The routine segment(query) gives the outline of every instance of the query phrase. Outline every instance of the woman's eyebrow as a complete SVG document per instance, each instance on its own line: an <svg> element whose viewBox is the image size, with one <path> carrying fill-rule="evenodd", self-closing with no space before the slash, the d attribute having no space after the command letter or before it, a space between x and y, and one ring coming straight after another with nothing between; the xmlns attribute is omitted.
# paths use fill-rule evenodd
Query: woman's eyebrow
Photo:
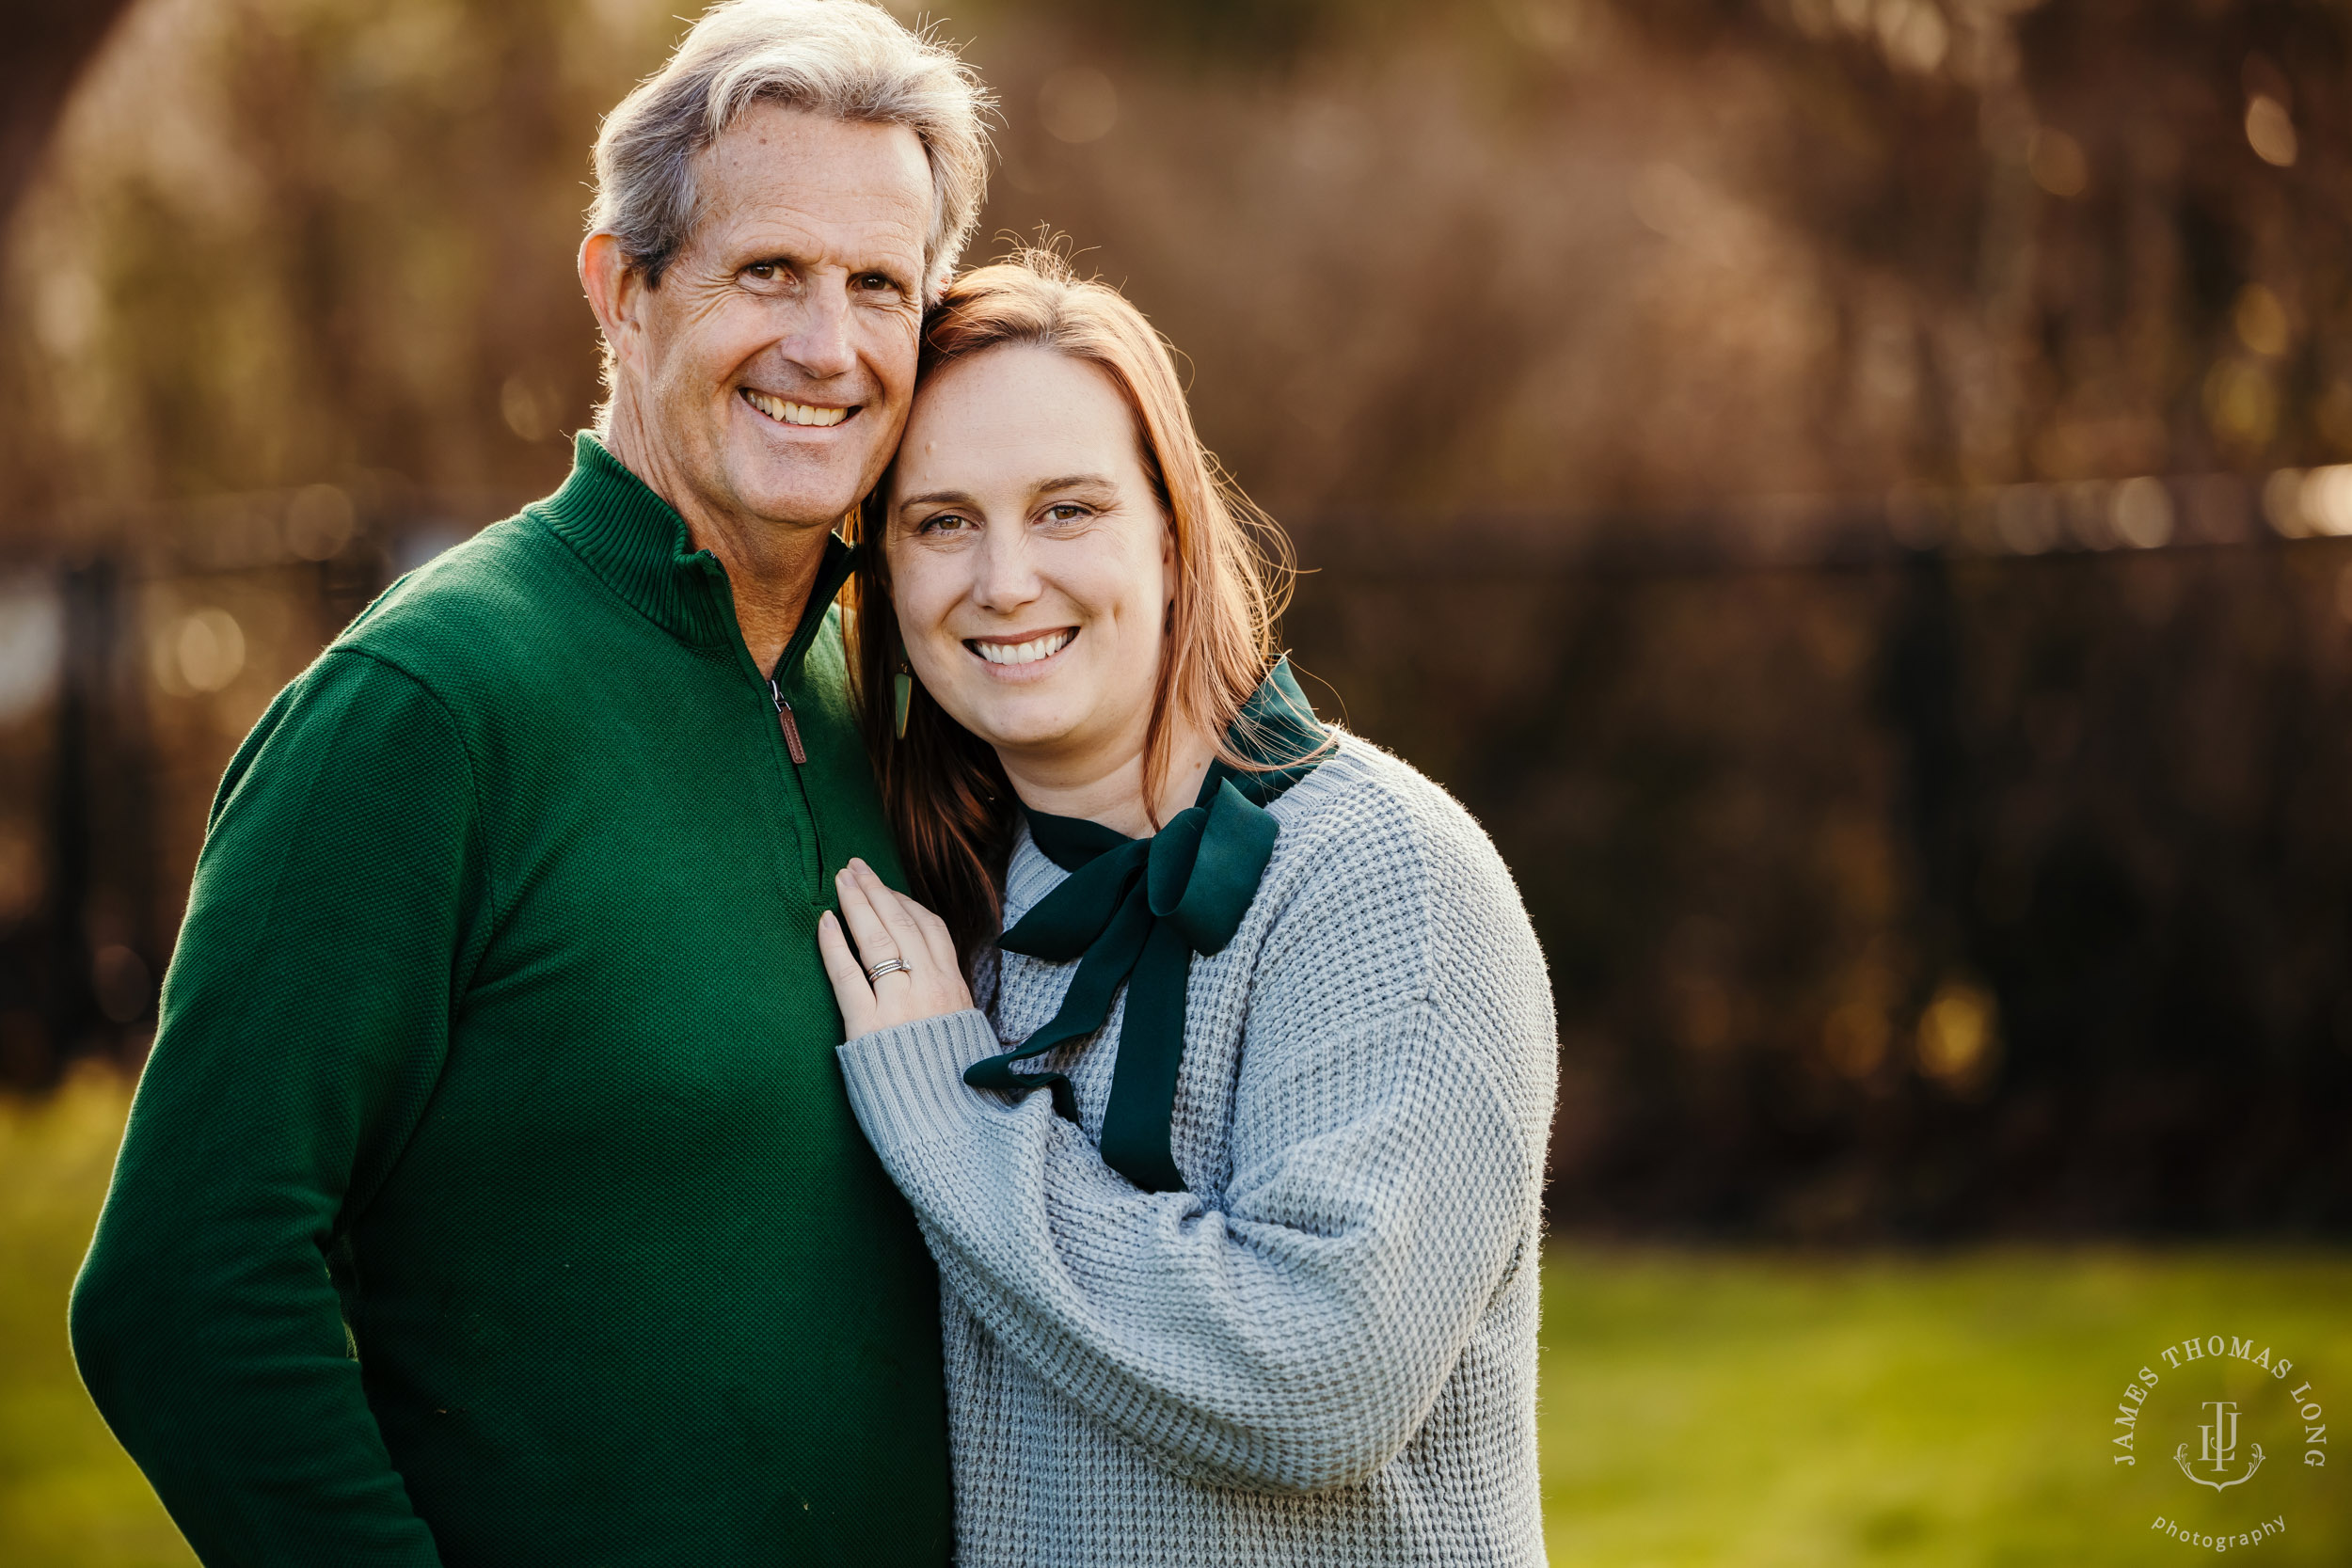
<svg viewBox="0 0 2352 1568"><path fill-rule="evenodd" d="M1088 489L1110 492L1115 492L1117 487L1114 482L1106 476L1092 474L1079 474L1060 477L1041 482L1032 487L1032 495L1039 496L1074 489Z"/></svg>
<svg viewBox="0 0 2352 1568"><path fill-rule="evenodd" d="M902 498L894 509L900 512L935 504L968 506L975 505L974 498L964 492L953 490L937 490Z"/></svg>

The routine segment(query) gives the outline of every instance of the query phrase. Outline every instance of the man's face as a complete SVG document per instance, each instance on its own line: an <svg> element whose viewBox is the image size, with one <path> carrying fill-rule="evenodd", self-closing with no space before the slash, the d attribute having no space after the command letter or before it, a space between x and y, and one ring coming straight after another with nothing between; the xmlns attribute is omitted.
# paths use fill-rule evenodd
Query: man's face
<svg viewBox="0 0 2352 1568"><path fill-rule="evenodd" d="M924 247L931 206L930 172L919 138L905 127L852 123L766 103L755 105L699 157L696 176L701 205L695 229L653 290L632 279L637 327L617 349L625 388L664 467L709 513L800 527L831 526L873 484L896 447L909 408L916 363Z"/></svg>

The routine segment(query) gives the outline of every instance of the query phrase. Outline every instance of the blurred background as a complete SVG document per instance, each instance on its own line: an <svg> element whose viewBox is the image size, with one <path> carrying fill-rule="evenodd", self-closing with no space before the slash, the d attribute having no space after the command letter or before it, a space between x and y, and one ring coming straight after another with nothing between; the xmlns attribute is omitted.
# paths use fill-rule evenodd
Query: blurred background
<svg viewBox="0 0 2352 1568"><path fill-rule="evenodd" d="M1296 541L1305 574L1283 633L1326 711L1424 767L1479 814L1516 870L1551 961L1563 1029L1545 1420L1552 1546L1558 1562L2137 1561L2157 1550L2106 1473L2110 1386L2217 1311L2352 1375L2352 9L2316 0L949 0L929 14L1001 95L1000 164L974 260L1047 230L1136 299L1183 351L1208 440ZM271 695L390 578L558 483L596 394L594 328L572 275L596 119L684 31L657 0L17 0L0 82L0 1559L169 1562L183 1551L83 1401L62 1349L62 1294L93 1215L220 769ZM2314 1490L2271 1556L2344 1561L2352 1506Z"/></svg>

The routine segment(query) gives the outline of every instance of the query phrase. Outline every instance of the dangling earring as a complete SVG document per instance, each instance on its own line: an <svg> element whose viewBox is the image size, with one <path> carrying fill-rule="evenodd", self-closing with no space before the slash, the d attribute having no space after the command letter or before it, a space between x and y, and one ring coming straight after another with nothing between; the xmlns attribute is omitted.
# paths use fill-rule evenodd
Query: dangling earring
<svg viewBox="0 0 2352 1568"><path fill-rule="evenodd" d="M910 715L914 681L910 669L902 658L898 671L893 676L896 739L904 740Z"/></svg>

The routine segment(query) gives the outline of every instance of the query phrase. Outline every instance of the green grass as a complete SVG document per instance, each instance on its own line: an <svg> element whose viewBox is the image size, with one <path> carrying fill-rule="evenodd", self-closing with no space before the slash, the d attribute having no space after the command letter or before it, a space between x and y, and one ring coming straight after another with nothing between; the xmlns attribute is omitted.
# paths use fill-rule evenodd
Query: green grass
<svg viewBox="0 0 2352 1568"><path fill-rule="evenodd" d="M2115 1565L2213 1560L2147 1528L2157 1514L2200 1521L2286 1513L2288 1532L2249 1549L2263 1565L2352 1562L2352 1456L2335 1472L2301 1468L2298 1444L2226 1498L2196 1491L2165 1458L2177 1437L2195 1442L2194 1415L2142 1438L2139 1465L2122 1471L2109 1462L2110 1420L2121 1386L2163 1346L2198 1333L2249 1333L2285 1351L2352 1424L2352 1257L2340 1252L1996 1251L1925 1256L1824 1256L1601 1249L1565 1243L1547 1259L1542 1425L1550 1557L1563 1568L1843 1568L1847 1565ZM127 1097L119 1082L92 1075L35 1106L0 1100L0 1563L12 1568L125 1568L192 1560L137 1473L116 1447L81 1390L65 1344L64 1298L100 1201ZM2249 1413L2273 1386L2239 1378ZM2171 1397L2190 1376L2158 1365Z"/></svg>
<svg viewBox="0 0 2352 1568"><path fill-rule="evenodd" d="M1804 1257L1559 1248L1548 1259L1541 1400L1547 1528L1552 1563L1619 1567L2124 1564L2215 1558L2149 1530L2159 1514L2202 1528L2285 1513L2287 1532L2247 1549L2263 1564L2352 1562L2352 1491L2346 1472L2302 1468L2300 1429L2283 1442L2282 1391L2311 1377L2318 1396L2352 1412L2352 1259L2341 1253L2002 1251L1937 1256ZM2211 1333L2251 1335L2296 1358L2300 1372L2283 1385L2246 1373L2228 1390L2267 1421L2268 1471L2225 1497L2189 1486L2169 1458L2177 1441L2198 1444L2196 1402L2219 1391L2189 1388L2213 1364L2172 1370L2157 1357L2162 1347ZM2111 1463L2121 1390L2151 1361L2171 1404L2150 1402L2133 1468Z"/></svg>
<svg viewBox="0 0 2352 1568"><path fill-rule="evenodd" d="M115 1442L83 1390L71 1358L65 1321L68 1292L103 1196L127 1104L125 1086L109 1075L79 1076L55 1096L29 1105L0 1097L0 1563L18 1568L138 1568L195 1561L151 1490Z"/></svg>

